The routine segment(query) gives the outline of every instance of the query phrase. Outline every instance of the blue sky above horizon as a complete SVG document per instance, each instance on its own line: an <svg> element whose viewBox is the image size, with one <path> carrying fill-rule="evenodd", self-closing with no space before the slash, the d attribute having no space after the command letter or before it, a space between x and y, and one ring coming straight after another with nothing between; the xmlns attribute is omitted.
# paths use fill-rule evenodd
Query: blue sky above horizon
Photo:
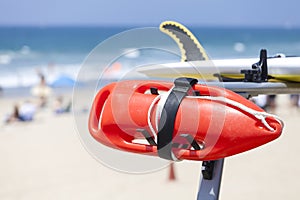
<svg viewBox="0 0 300 200"><path fill-rule="evenodd" d="M0 26L98 26L116 26L120 25L127 26L140 26L145 25L156 26L166 20L175 20L187 25L202 26L218 26L269 27L300 28L300 1L296 0L287 0L283 1L275 0L271 1L261 0L253 0L249 1L237 0L188 0L184 1L172 0L152 0L148 1L138 0L123 1L111 0L104 1L98 0L87 0L83 1L71 0L27 0L23 1L15 0L1 0L0 5Z"/></svg>

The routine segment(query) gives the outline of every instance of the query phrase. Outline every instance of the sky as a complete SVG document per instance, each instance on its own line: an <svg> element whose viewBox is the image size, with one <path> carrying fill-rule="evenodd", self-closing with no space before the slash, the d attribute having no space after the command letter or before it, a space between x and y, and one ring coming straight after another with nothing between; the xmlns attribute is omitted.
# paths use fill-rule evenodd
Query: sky
<svg viewBox="0 0 300 200"><path fill-rule="evenodd" d="M300 0L275 0L271 1L263 0L167 0L66 0L0 0L0 26L113 26L117 25L132 26L150 25L156 26L166 20L174 20L187 25L206 26L232 26L271 27L285 27L289 28L300 27Z"/></svg>

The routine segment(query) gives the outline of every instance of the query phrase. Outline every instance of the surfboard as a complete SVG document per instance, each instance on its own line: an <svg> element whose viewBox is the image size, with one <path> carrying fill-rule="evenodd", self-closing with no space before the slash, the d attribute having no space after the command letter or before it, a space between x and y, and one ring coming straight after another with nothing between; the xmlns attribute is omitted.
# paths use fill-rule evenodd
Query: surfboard
<svg viewBox="0 0 300 200"><path fill-rule="evenodd" d="M216 79L216 72L225 77L232 78L242 78L241 70L251 69L251 66L260 60L257 58L245 58L241 59L226 59L203 61L195 61L185 62L169 63L147 66L139 68L137 71L151 77L173 77L184 76L197 78L202 79ZM269 76L271 76L270 81L275 81L300 82L300 57L285 57L281 58L267 58Z"/></svg>
<svg viewBox="0 0 300 200"><path fill-rule="evenodd" d="M172 78L185 77L196 78L208 85L213 85L226 88L241 94L245 94L245 97L254 96L261 94L289 94L300 93L300 57L286 57L285 55L279 54L273 57L267 57L266 50L261 50L260 57L256 58L222 59L210 60L203 47L195 36L184 26L177 22L167 21L160 24L160 30L170 36L177 44L181 52L181 62L169 63L164 63L140 67L136 69L138 72L151 78ZM246 76L242 71L249 73L265 73L262 81L256 81L246 80ZM254 64L257 69L254 70Z"/></svg>

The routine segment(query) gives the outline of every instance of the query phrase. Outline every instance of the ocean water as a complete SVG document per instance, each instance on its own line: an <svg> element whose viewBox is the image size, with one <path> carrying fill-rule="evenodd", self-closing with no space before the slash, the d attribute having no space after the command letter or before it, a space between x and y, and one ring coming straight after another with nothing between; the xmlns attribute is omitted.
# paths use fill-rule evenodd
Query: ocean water
<svg viewBox="0 0 300 200"><path fill-rule="evenodd" d="M66 74L74 78L80 66L87 55L96 45L110 36L125 30L125 28L83 28L67 27L69 28L59 27L44 28L34 27L0 27L0 86L4 88L26 87L30 86L38 81L37 71L44 73L49 73L50 77L46 80L50 82L57 76L61 74Z"/></svg>
<svg viewBox="0 0 300 200"><path fill-rule="evenodd" d="M60 77L68 77L75 80L80 69L83 65L87 57L94 48L99 44L103 44L109 38L124 31L130 31L131 27L0 27L0 86L5 89L22 88L30 87L39 82L37 71L47 75L47 81L50 85ZM283 53L287 55L300 55L300 29L286 29L238 28L224 28L190 27L191 30L203 45L209 55L212 59L225 58L258 57L260 49L264 48L268 50L269 55L274 55L277 53ZM123 65L128 68L132 65L143 64L148 58L148 62L174 62L179 61L179 57L163 51L157 51L141 49L130 53L118 60L118 66ZM114 54L118 45L107 48L97 61L101 71L101 56ZM160 43L159 39L152 38L151 34L146 34L141 38L150 44L156 42ZM175 51L176 45L172 44L168 41L165 45L166 49ZM90 81L97 78L91 74L85 81Z"/></svg>

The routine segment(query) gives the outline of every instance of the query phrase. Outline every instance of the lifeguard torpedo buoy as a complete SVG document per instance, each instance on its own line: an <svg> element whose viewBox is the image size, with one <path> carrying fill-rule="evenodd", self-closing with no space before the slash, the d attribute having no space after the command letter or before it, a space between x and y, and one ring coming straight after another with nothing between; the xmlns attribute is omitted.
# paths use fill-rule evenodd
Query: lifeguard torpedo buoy
<svg viewBox="0 0 300 200"><path fill-rule="evenodd" d="M278 117L267 113L250 101L231 91L221 88L197 84L197 80L193 79L179 78L173 83L169 82L132 80L112 83L104 87L97 93L90 111L89 124L89 130L92 136L99 142L107 146L124 151L148 155L158 156L171 160L215 160L243 152L265 144L279 137L282 131L283 123Z"/></svg>

